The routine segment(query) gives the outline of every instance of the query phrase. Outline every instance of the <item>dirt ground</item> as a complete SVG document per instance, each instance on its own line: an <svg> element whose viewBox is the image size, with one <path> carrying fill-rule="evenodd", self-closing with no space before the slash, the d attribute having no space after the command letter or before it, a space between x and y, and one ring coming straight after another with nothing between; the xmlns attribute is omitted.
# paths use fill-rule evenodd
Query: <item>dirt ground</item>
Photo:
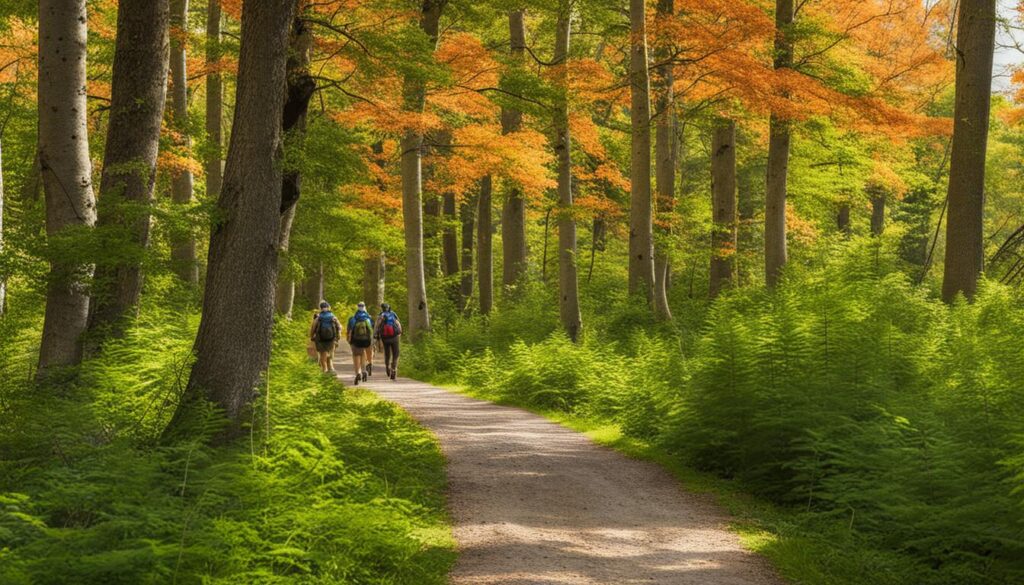
<svg viewBox="0 0 1024 585"><path fill-rule="evenodd" d="M410 379L386 380L381 360L366 386L388 400L395 402L437 435L448 461L449 507L460 554L450 578L453 584L575 584L774 585L782 583L766 560L741 548L738 537L724 528L728 518L704 497L687 493L673 477L653 463L635 460L596 444L583 435L525 411L470 398ZM342 347L336 359L340 379L349 386L354 381L347 347Z"/></svg>

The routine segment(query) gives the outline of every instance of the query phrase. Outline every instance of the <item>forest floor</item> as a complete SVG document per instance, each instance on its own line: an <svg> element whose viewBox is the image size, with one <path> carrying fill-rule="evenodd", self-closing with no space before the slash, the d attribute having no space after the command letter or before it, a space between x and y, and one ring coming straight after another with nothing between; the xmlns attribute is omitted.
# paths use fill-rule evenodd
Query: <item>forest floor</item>
<svg viewBox="0 0 1024 585"><path fill-rule="evenodd" d="M686 493L671 474L654 463L633 459L595 443L582 434L521 409L472 398L403 377L394 382L385 379L382 360L378 358L374 376L362 386L399 405L437 436L447 460L449 488L447 501L460 554L451 575L452 584L608 584L661 583L679 585L774 585L783 583L765 559L742 548L739 537L727 529L728 518L706 495ZM350 355L344 342L334 359L339 378L348 385L353 379Z"/></svg>

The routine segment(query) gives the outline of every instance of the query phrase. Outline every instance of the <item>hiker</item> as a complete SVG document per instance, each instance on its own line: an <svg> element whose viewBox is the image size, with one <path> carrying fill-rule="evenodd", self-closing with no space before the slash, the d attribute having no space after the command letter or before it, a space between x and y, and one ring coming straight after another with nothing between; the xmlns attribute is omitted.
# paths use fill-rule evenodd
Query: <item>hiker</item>
<svg viewBox="0 0 1024 585"><path fill-rule="evenodd" d="M382 303L375 330L375 336L383 345L386 374L391 380L395 380L397 376L397 367L400 350L399 339L402 332L401 324L397 316L392 310L388 303Z"/></svg>
<svg viewBox="0 0 1024 585"><path fill-rule="evenodd" d="M369 373L366 368L367 364L367 350L372 346L374 325L372 317L366 310L365 303L359 302L355 314L348 320L348 340L351 349L355 374L355 386L362 381L366 381Z"/></svg>
<svg viewBox="0 0 1024 585"><path fill-rule="evenodd" d="M341 336L341 324L331 311L329 302L323 301L319 304L320 310L314 315L310 330L310 339L314 342L318 356L318 364L323 373L334 372L333 357L334 351L338 344Z"/></svg>

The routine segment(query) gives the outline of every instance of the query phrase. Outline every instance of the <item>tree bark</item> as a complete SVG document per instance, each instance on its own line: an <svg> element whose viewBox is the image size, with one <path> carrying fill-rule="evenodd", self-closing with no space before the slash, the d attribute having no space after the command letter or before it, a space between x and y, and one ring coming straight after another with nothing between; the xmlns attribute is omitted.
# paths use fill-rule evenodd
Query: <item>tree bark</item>
<svg viewBox="0 0 1024 585"><path fill-rule="evenodd" d="M443 197L443 214L445 223L442 237L443 259L443 272L446 277L455 276L459 271L459 261L458 238L456 230L456 225L458 218L455 194L451 192L446 192Z"/></svg>
<svg viewBox="0 0 1024 585"><path fill-rule="evenodd" d="M574 218L571 167L571 138L568 120L568 76L567 72L571 30L571 7L568 0L561 0L555 36L554 65L558 68L556 76L557 84L553 121L554 135L554 145L557 161L558 220L559 236L559 304L562 326L571 340L575 342L579 340L582 328L582 321L579 303L577 266L577 245L576 222Z"/></svg>
<svg viewBox="0 0 1024 585"><path fill-rule="evenodd" d="M211 69L206 78L206 98L205 129L208 143L205 158L206 192L208 198L212 199L219 196L222 182L222 155L223 133L222 129L223 105L223 87L221 75L217 67L221 57L221 0L208 0L208 7L206 27L206 63Z"/></svg>
<svg viewBox="0 0 1024 585"><path fill-rule="evenodd" d="M774 287L778 283L787 260L787 237L786 214L788 163L790 147L790 122L773 113L770 118L769 127L769 145L766 184L765 241L765 258L766 282L769 287ZM794 19L794 0L776 0L776 10L775 19L776 25L774 70L791 68L793 63L793 45L791 37L791 29Z"/></svg>
<svg viewBox="0 0 1024 585"><path fill-rule="evenodd" d="M668 215L674 206L676 175L676 147L675 126L676 122L672 64L668 62L671 48L661 47L657 59L666 63L658 68L658 103L656 117L655 171L656 183L655 211L660 214ZM669 257L666 243L654 241L654 290L653 294L655 315L660 320L666 321L673 319L668 300ZM668 18L674 14L674 0L658 0L657 11L660 18ZM666 230L659 230L663 237L667 235Z"/></svg>
<svg viewBox="0 0 1024 585"><path fill-rule="evenodd" d="M713 299L725 288L733 285L733 268L738 236L737 210L736 143L735 121L731 120L723 120L714 130L712 141L712 176L713 208L712 249L710 268L709 296Z"/></svg>
<svg viewBox="0 0 1024 585"><path fill-rule="evenodd" d="M528 253L526 233L526 204L521 188L517 185L511 185L502 209L502 214L503 286L508 290L524 280L528 266ZM509 25L512 61L521 64L525 56L526 42L525 15L523 9L509 12ZM507 134L519 131L522 123L522 112L513 108L504 108L501 113L502 133Z"/></svg>
<svg viewBox="0 0 1024 585"><path fill-rule="evenodd" d="M871 231L872 235L877 237L883 234L885 226L885 219L886 197L884 192L880 191L873 194L871 201L872 208L871 225Z"/></svg>
<svg viewBox="0 0 1024 585"><path fill-rule="evenodd" d="M299 297L304 304L303 309L305 310L317 308L320 301L324 299L324 283L323 266L321 261L317 268L306 271L303 279L299 287Z"/></svg>
<svg viewBox="0 0 1024 585"><path fill-rule="evenodd" d="M93 227L96 218L87 135L86 70L87 17L85 0L39 0L38 67L38 153L46 205L46 230L48 239L59 240L78 230ZM84 284L91 271L90 267L79 259L55 256L50 259L50 277L47 285L46 304L37 375L40 379L57 367L74 365L80 362L82 352L81 337L87 326L89 299Z"/></svg>
<svg viewBox="0 0 1024 585"><path fill-rule="evenodd" d="M631 43L630 58L631 128L631 178L628 289L630 295L641 295L653 306L654 278L652 198L651 181L650 83L649 81L646 34L646 0L630 0Z"/></svg>
<svg viewBox="0 0 1024 585"><path fill-rule="evenodd" d="M414 340L431 329L425 280L422 199L422 162L423 134L415 130L407 130L401 141L401 177L403 200L403 215L405 231L408 325L407 330L410 338ZM423 0L419 25L430 41L432 51L438 42L440 17L447 0ZM425 104L425 86L423 80L411 75L404 80L404 109L413 112L422 112Z"/></svg>
<svg viewBox="0 0 1024 585"><path fill-rule="evenodd" d="M443 252L438 249L437 241L442 229L441 225L443 220L442 211L442 198L432 193L425 193L423 203L424 233L424 251L425 277L432 279L438 277L442 270ZM423 183L430 183L434 174L434 165L430 164L424 170ZM429 147L425 147L424 156L428 154Z"/></svg>
<svg viewBox="0 0 1024 585"><path fill-rule="evenodd" d="M843 234L844 238L849 239L852 235L852 230L850 220L850 204L845 202L840 204L837 216L837 227L839 232Z"/></svg>
<svg viewBox="0 0 1024 585"><path fill-rule="evenodd" d="M478 202L477 235L478 235L477 250L478 257L477 266L479 300L480 312L485 315L490 313L493 306L493 256L492 237L493 233L492 212L492 177L488 175L481 179L480 192Z"/></svg>
<svg viewBox="0 0 1024 585"><path fill-rule="evenodd" d="M996 0L960 0L958 19L956 56L956 78L953 139L951 152L948 191L948 215L946 233L945 269L942 290L943 300L951 303L960 292L971 301L975 296L979 276L983 269L984 238L983 227L985 165L989 123L996 11Z"/></svg>
<svg viewBox="0 0 1024 585"><path fill-rule="evenodd" d="M141 265L149 240L157 155L166 95L168 64L168 27L169 13L167 0L121 0L118 5L116 38L112 75L111 100L101 182L97 226L106 233L105 243L122 251L110 262L99 258L92 289L92 310L90 325L94 338L91 346L106 334L118 337L123 334L125 320L137 310L143 283Z"/></svg>
<svg viewBox="0 0 1024 585"><path fill-rule="evenodd" d="M188 132L188 102L186 41L187 27L188 0L170 0L170 24L172 31L170 44L171 96L171 125L177 135L176 146L187 153L191 148L191 139ZM185 233L173 233L171 239L171 256L173 268L181 279L194 284L199 282L199 271L195 234L190 229ZM189 205L193 197L194 177L189 169L181 169L172 178L172 202L178 205Z"/></svg>
<svg viewBox="0 0 1024 585"><path fill-rule="evenodd" d="M245 420L261 375L266 371L270 355L281 204L282 172L281 168L282 134L281 129L289 33L298 0L266 0L243 5L241 43L233 128L218 207L218 220L212 230L202 316L194 348L196 359L181 403L169 428L173 431L189 421L196 404L205 398L225 412L230 424L223 437L235 435ZM244 333L240 332L239 307L245 309Z"/></svg>
<svg viewBox="0 0 1024 585"><path fill-rule="evenodd" d="M302 148L306 126L306 116L309 102L316 88L315 80L309 74L310 53L313 41L311 32L303 19L298 17L293 21L286 72L285 99L282 116L282 126L287 148ZM290 245L290 236L301 191L302 178L299 169L287 169L282 178L281 217L279 239L279 260L276 305L278 314L291 318L294 295L294 280L284 265Z"/></svg>
<svg viewBox="0 0 1024 585"><path fill-rule="evenodd" d="M363 301L370 307L378 307L385 302L385 291L386 261L384 252L372 252L364 261Z"/></svg>
<svg viewBox="0 0 1024 585"><path fill-rule="evenodd" d="M466 311L473 291L473 248L476 202L470 199L463 202L460 210L462 226L461 236L462 242L462 258L461 275L458 304L461 311Z"/></svg>

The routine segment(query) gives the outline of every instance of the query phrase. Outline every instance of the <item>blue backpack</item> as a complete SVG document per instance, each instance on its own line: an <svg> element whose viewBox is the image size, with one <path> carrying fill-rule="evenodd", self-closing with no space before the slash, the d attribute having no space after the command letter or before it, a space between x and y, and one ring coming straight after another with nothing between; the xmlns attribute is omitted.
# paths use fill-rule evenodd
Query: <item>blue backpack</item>
<svg viewBox="0 0 1024 585"><path fill-rule="evenodd" d="M319 341L324 342L332 341L335 339L334 316L332 312L328 311L320 312L318 319L317 337Z"/></svg>

